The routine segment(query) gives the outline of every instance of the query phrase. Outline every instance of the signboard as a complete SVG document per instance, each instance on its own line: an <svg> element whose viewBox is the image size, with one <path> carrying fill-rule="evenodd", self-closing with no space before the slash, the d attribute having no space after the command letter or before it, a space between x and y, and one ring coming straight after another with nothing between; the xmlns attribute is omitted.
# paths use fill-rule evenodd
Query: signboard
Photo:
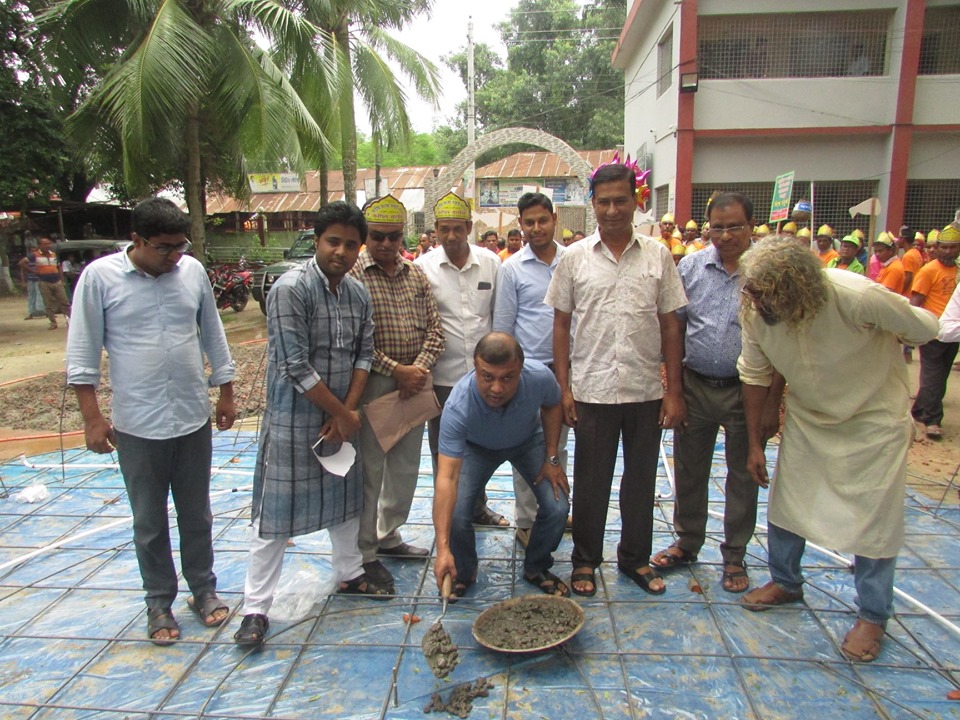
<svg viewBox="0 0 960 720"><path fill-rule="evenodd" d="M795 171L791 171L777 177L775 181L769 220L770 223L776 223L785 220L789 217L790 204Z"/></svg>
<svg viewBox="0 0 960 720"><path fill-rule="evenodd" d="M247 175L250 188L252 193L301 192L301 179L299 173L255 173Z"/></svg>
<svg viewBox="0 0 960 720"><path fill-rule="evenodd" d="M576 178L561 177L536 179L526 178L512 178L500 180L493 178L486 178L477 180L479 207L515 207L518 200L524 193L537 189L550 197L555 205L585 205L585 200L582 186Z"/></svg>

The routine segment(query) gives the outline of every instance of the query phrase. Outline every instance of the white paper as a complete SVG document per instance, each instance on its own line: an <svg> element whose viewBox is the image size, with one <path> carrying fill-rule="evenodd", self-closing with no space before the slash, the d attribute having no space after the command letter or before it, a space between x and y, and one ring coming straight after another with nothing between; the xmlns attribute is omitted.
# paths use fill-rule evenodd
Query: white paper
<svg viewBox="0 0 960 720"><path fill-rule="evenodd" d="M355 448L349 442L343 442L339 451L332 455L328 456L318 457L324 469L331 473L342 477L346 475L354 464L357 454Z"/></svg>

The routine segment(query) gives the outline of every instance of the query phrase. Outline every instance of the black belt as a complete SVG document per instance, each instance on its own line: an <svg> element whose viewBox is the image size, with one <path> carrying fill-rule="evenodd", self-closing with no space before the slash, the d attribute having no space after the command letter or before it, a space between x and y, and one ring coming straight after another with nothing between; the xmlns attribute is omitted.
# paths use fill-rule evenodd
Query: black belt
<svg viewBox="0 0 960 720"><path fill-rule="evenodd" d="M710 387L718 389L724 389L734 387L741 384L739 376L725 377L712 377L704 375L688 367L685 367L686 370L696 377L702 382Z"/></svg>

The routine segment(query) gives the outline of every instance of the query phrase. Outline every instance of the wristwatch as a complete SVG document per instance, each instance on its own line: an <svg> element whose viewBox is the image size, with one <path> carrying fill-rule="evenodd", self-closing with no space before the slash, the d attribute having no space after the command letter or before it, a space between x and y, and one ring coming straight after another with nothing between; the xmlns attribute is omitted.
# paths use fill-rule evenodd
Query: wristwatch
<svg viewBox="0 0 960 720"><path fill-rule="evenodd" d="M561 462L559 456L555 455L547 457L547 463L553 466L560 466Z"/></svg>

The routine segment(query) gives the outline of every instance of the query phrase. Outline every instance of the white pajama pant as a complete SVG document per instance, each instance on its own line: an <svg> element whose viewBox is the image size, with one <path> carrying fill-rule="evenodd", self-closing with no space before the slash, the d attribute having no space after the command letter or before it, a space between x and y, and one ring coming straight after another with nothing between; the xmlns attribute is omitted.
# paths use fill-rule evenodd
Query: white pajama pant
<svg viewBox="0 0 960 720"><path fill-rule="evenodd" d="M248 556L248 565L244 588L244 614L268 614L274 596L274 592L281 575L283 558L289 537L264 539L259 536L259 518L255 525ZM332 556L331 561L336 581L352 580L362 574L362 560L358 545L360 519L358 517L326 529L329 534L332 546Z"/></svg>

